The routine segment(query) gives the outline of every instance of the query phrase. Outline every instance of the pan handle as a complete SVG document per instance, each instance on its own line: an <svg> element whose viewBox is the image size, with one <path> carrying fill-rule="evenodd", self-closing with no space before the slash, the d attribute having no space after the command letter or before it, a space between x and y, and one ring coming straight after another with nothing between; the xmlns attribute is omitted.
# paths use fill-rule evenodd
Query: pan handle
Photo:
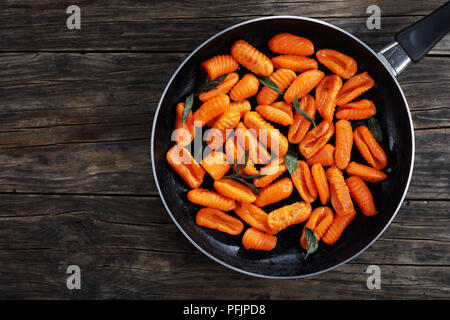
<svg viewBox="0 0 450 320"><path fill-rule="evenodd" d="M396 77L409 65L411 61L417 62L425 56L450 30L450 1L437 9L427 16L418 21L412 25L402 30L395 35L396 42L391 43L382 49L379 54L384 62L387 62Z"/></svg>

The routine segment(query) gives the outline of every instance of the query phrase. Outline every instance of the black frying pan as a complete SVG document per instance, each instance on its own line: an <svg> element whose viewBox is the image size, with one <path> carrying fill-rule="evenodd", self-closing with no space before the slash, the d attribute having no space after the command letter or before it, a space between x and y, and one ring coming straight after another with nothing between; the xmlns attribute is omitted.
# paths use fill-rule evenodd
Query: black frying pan
<svg viewBox="0 0 450 320"><path fill-rule="evenodd" d="M397 213L406 194L411 177L414 159L414 137L412 120L406 99L395 76L403 70L411 60L418 62L449 30L450 7L449 2L427 17L396 35L396 42L384 48L379 55L358 39L340 28L318 20L291 16L277 16L257 19L238 24L221 32L204 42L187 57L175 72L164 91L155 114L151 142L153 173L162 200L170 216L182 232L198 249L211 258L231 269L250 275L269 278L299 278L324 272L351 260L371 245L389 225ZM272 252L257 252L243 249L240 236L231 236L215 230L206 229L195 224L195 215L199 207L189 202L186 197L188 188L165 161L166 152L172 146L171 137L175 115L175 105L201 85L200 63L215 55L228 53L234 41L243 39L258 48L266 48L268 40L276 33L288 32L306 37L313 42L316 51L322 48L332 48L354 57L359 65L358 73L366 71L375 79L376 85L363 96L374 101L377 108L377 118L383 130L382 146L389 157L388 179L381 183L370 185L379 214L372 217L367 217L359 213L334 246L328 246L321 242L318 251L304 260L304 251L298 243L303 224L291 227L279 233L277 246ZM286 202L302 201L296 191ZM212 181L205 181L206 187L211 186ZM268 213L271 207L264 207ZM324 72L329 73L325 68L321 68Z"/></svg>

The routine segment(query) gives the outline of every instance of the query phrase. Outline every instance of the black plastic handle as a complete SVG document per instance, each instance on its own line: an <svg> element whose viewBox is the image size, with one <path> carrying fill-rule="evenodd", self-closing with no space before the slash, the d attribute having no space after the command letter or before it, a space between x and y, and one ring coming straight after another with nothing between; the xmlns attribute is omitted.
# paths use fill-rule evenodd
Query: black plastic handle
<svg viewBox="0 0 450 320"><path fill-rule="evenodd" d="M450 30L450 1L445 4L427 16L410 26L397 33L394 38L406 52L413 62L417 62L425 56Z"/></svg>

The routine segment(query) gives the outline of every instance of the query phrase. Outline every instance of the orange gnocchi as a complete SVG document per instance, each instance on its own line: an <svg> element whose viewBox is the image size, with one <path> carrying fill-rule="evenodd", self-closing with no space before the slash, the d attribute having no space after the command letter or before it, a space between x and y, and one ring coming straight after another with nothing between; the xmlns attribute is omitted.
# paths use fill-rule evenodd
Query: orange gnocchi
<svg viewBox="0 0 450 320"><path fill-rule="evenodd" d="M166 154L167 163L189 188L185 195L191 204L202 208L196 208L195 222L201 227L217 230L232 236L243 234L239 245L246 250L270 251L276 248L284 230L297 228L298 249L312 253L311 241L333 246L345 234L345 230L361 211L360 219L365 219L377 214L377 193L371 193L371 184L387 180L388 155L369 125L375 121L376 109L374 102L365 97L365 92L375 86L375 80L350 55L333 49L321 48L316 52L313 42L301 35L280 32L269 39L265 47L257 47L244 40L233 41L229 52L210 57L201 63L206 79L196 92L174 106L175 112L173 142ZM196 140L201 138L204 143L196 144Z"/></svg>

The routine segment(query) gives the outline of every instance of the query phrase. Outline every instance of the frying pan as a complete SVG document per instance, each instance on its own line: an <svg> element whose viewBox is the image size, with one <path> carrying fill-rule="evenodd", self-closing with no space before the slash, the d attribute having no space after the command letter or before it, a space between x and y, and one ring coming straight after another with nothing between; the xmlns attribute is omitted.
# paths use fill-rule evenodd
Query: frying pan
<svg viewBox="0 0 450 320"><path fill-rule="evenodd" d="M158 190L167 211L182 233L205 255L231 269L257 277L282 279L299 278L324 272L344 264L364 251L384 232L396 215L406 194L411 178L414 159L414 136L412 120L407 102L396 77L411 61L418 62L449 30L450 2L418 22L396 34L396 41L377 53L351 34L333 25L315 19L291 16L277 16L255 19L235 25L215 35L196 48L182 63L175 72L166 87L159 102L153 122L151 145L152 168ZM388 178L381 183L370 185L379 214L369 218L359 213L334 246L327 246L321 242L317 251L306 259L304 250L300 247L299 238L303 225L291 226L277 235L277 247L269 253L243 249L240 236L233 236L195 225L195 213L201 208L189 202L186 197L188 188L165 161L166 152L173 144L171 140L176 104L198 88L202 80L199 64L212 56L229 52L231 46L237 39L242 39L263 50L271 37L283 31L303 36L313 41L316 51L322 48L332 48L354 57L359 65L358 73L366 71L374 78L377 85L361 97L373 100L377 108L377 116L383 133L382 146L389 158ZM296 191L286 202L301 201ZM211 188L212 182L206 178L204 186ZM273 208L265 207L266 212ZM358 157L356 153L351 157Z"/></svg>

